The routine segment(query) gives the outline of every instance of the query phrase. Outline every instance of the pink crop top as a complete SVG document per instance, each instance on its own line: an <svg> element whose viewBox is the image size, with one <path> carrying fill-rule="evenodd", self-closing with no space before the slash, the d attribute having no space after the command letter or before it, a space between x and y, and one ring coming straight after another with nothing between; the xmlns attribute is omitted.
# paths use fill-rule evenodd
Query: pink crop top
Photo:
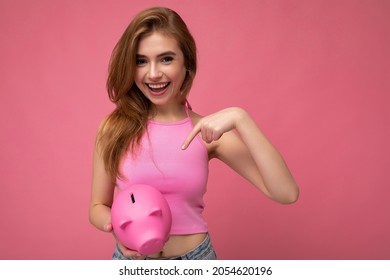
<svg viewBox="0 0 390 280"><path fill-rule="evenodd" d="M203 211L205 206L203 196L206 191L208 176L208 154L205 146L202 140L198 136L194 139L186 150L180 149L182 144L190 132L193 128L192 122L187 111L187 117L181 121L173 122L160 122L149 120L146 132L141 141L139 150L135 157L130 153L125 156L121 164L121 171L125 179L117 179L117 186L121 189L127 186L135 184L146 184L157 188L164 196L170 206L172 214L172 223L171 234L190 234L207 232L207 225L203 217Z"/></svg>

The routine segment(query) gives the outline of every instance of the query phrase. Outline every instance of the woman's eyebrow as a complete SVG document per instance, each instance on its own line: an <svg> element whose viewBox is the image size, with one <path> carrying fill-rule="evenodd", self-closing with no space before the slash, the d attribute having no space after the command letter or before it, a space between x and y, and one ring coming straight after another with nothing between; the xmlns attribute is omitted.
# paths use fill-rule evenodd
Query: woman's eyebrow
<svg viewBox="0 0 390 280"><path fill-rule="evenodd" d="M167 51L162 53L156 56L158 57L158 58L166 56L176 56L176 53L172 51ZM137 56L136 54L137 58L145 58L148 56L141 54L137 54Z"/></svg>

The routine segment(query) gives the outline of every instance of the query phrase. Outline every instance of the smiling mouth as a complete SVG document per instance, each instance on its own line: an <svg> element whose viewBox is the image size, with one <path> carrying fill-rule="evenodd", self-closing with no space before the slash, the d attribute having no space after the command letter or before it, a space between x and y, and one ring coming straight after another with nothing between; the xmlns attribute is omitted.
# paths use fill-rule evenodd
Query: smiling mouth
<svg viewBox="0 0 390 280"><path fill-rule="evenodd" d="M170 82L165 82L167 83L156 83L152 84L150 83L146 84L149 89L154 92L160 92L166 89L170 84Z"/></svg>

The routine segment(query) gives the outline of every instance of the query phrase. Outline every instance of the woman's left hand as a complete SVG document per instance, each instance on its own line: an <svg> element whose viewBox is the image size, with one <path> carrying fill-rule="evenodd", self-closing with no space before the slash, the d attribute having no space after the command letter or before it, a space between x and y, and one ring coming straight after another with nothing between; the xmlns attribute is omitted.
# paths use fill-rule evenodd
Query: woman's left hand
<svg viewBox="0 0 390 280"><path fill-rule="evenodd" d="M240 119L242 115L245 111L239 108L234 107L232 108L227 108L202 118L199 121L194 127L183 143L182 148L183 150L187 148L199 132L201 136L204 141L209 144L211 142L219 140L223 134L235 128L238 120Z"/></svg>
<svg viewBox="0 0 390 280"><path fill-rule="evenodd" d="M196 124L183 143L182 149L186 149L197 135L200 133L202 138L205 143L209 144L216 141L214 145L210 149L213 158L217 158L221 160L253 184L269 197L274 200L284 204L294 203L298 198L299 189L284 160L279 152L265 136L255 122L245 110L236 107L232 107L217 112L208 116L201 118ZM237 133L227 133L235 128ZM221 138L226 132L226 137Z"/></svg>

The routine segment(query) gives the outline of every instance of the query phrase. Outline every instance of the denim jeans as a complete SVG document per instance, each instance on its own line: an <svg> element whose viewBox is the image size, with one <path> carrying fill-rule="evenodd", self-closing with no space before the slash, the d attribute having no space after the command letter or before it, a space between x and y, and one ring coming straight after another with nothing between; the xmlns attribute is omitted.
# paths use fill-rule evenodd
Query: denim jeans
<svg viewBox="0 0 390 280"><path fill-rule="evenodd" d="M197 247L183 255L170 258L163 258L160 260L215 260L217 257L209 236L208 234L207 234L204 240ZM114 253L112 257L113 260L133 260L133 258L128 258L123 255L118 246L116 246ZM153 258L148 258L147 256L146 260L156 260Z"/></svg>

